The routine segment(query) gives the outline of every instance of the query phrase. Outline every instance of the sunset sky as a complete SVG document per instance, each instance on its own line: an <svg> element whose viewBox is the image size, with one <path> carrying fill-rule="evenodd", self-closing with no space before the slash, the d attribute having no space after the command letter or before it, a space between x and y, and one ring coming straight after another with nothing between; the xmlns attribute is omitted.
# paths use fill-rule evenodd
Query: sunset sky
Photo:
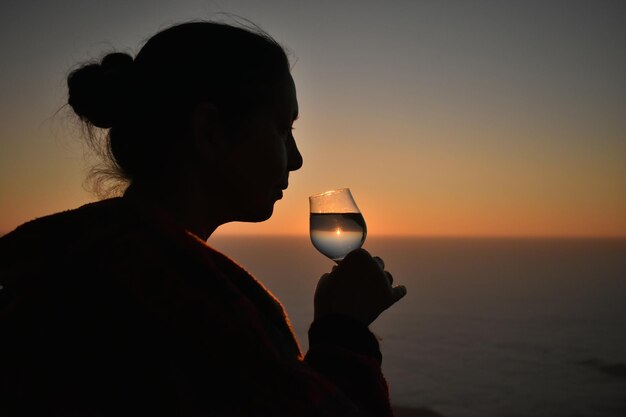
<svg viewBox="0 0 626 417"><path fill-rule="evenodd" d="M370 234L517 236L626 236L626 1L256 1L134 0L94 1L8 1L1 2L0 55L0 234L8 232L24 221L96 200L83 186L90 163L83 155L80 132L66 107L66 75L78 64L116 49L135 54L147 38L169 25L191 19L229 19L217 13L233 13L256 22L292 52L300 109L295 135L305 161L302 169L292 174L285 198L276 204L274 218L262 224L235 224L224 226L217 233L302 234L308 233L308 196L333 188L350 187L365 217Z"/></svg>

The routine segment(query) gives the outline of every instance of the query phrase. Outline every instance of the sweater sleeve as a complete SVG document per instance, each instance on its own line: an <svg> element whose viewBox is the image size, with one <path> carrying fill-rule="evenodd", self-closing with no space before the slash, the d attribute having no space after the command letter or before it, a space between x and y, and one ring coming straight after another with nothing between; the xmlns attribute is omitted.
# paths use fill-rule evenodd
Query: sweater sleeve
<svg viewBox="0 0 626 417"><path fill-rule="evenodd" d="M183 396L180 400L199 414L207 413L217 416L328 417L391 417L387 386L380 368L381 359L377 340L366 327L346 317L328 317L311 325L311 347L304 358L285 354L263 327L255 307L247 298L221 291L217 288L188 287L179 280L167 284L167 319L174 343L166 343L167 348L172 354L166 365L174 370L176 391Z"/></svg>
<svg viewBox="0 0 626 417"><path fill-rule="evenodd" d="M392 416L390 405L387 385L380 368L382 357L377 339L363 323L344 315L330 315L314 321L309 330L309 350L305 358L306 363L317 372L331 381L359 407L362 415L381 416Z"/></svg>

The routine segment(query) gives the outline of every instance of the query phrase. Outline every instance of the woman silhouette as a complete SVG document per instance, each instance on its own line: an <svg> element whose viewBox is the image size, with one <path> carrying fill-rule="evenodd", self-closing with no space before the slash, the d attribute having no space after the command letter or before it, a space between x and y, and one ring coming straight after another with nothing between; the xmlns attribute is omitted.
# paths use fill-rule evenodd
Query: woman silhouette
<svg viewBox="0 0 626 417"><path fill-rule="evenodd" d="M381 260L360 249L350 254L331 272L321 277L315 296L315 319L309 330L310 350L302 355L281 305L259 282L231 260L204 243L218 226L231 221L259 222L269 218L288 183L289 172L299 169L303 163L292 134L292 125L299 111L287 55L273 39L259 31L210 22L191 22L170 27L149 39L135 58L123 53L109 53L98 63L86 64L68 75L69 104L86 125L91 140L105 140L111 164L128 185L122 197L112 198L28 222L0 239L0 415L101 416L391 416L387 387L380 369L381 357L377 341L367 327L380 313L406 294L403 286L394 286ZM96 128L106 129L106 136L99 136Z"/></svg>

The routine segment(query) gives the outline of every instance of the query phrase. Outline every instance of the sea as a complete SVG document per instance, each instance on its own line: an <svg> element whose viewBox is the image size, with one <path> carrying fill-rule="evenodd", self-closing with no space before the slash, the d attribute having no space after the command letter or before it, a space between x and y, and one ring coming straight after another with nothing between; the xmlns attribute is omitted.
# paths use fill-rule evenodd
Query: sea
<svg viewBox="0 0 626 417"><path fill-rule="evenodd" d="M626 417L626 239L376 237L369 235L363 248L383 259L395 282L407 286L407 296L384 313L369 327L379 339L383 356L383 370L389 385L392 404L404 407L424 407L447 417ZM221 235L210 238L208 243L232 258L254 275L283 303L303 350L307 349L307 331L313 316L313 295L318 278L335 264L316 251L307 236L271 237Z"/></svg>

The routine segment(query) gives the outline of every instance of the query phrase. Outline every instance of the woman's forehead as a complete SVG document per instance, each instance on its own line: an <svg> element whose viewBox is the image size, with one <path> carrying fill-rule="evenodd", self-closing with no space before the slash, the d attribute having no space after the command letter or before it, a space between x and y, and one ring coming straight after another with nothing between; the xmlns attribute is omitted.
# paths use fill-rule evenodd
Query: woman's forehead
<svg viewBox="0 0 626 417"><path fill-rule="evenodd" d="M288 117L293 120L297 118L299 109L295 84L291 75L289 75L276 86L275 95L275 100L274 104L276 111L278 111L282 117Z"/></svg>

